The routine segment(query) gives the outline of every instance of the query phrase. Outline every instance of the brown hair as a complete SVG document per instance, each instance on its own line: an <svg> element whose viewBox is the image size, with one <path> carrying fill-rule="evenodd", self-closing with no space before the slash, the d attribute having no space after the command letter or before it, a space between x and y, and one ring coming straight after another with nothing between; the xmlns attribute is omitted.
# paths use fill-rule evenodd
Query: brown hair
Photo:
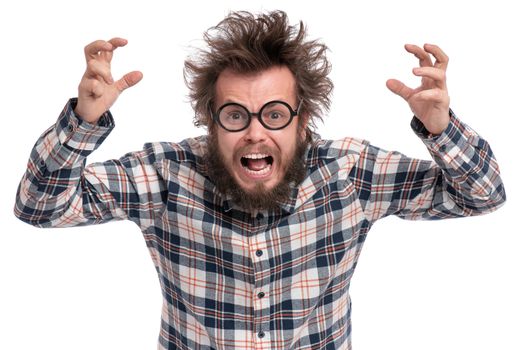
<svg viewBox="0 0 524 350"><path fill-rule="evenodd" d="M210 127L212 120L210 113L213 107L215 96L215 87L219 74L227 68L239 73L256 73L277 65L285 65L291 70L296 80L297 97L303 99L301 112L311 117L310 124L314 127L316 118L322 120L322 111L328 111L331 103L330 98L334 83L327 77L332 67L326 57L327 46L319 41L305 41L306 29L301 20L298 26L290 26L285 12L277 11L256 15L244 11L231 13L216 26L209 29L203 34L207 49L199 50L196 56L185 61L184 78L190 91L189 97L195 113L194 125Z"/></svg>

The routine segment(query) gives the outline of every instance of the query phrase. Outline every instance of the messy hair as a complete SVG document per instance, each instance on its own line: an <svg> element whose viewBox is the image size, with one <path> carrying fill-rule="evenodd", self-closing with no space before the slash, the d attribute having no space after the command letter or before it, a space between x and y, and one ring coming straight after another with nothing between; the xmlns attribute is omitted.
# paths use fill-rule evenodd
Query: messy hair
<svg viewBox="0 0 524 350"><path fill-rule="evenodd" d="M326 56L327 46L317 40L306 41L306 29L302 21L296 26L289 25L287 14L281 10L257 15L243 11L231 13L216 26L210 28L203 35L208 48L199 50L195 56L185 60L184 79L190 91L189 98L195 112L194 125L210 128L212 121L211 111L215 102L215 86L220 73L229 68L237 73L244 74L258 73L274 66L287 66L293 74L296 81L296 97L303 100L300 112L309 116L310 126L314 127L317 120L322 120L323 111L328 111L331 103L330 97L334 85L328 75L331 70L331 65Z"/></svg>

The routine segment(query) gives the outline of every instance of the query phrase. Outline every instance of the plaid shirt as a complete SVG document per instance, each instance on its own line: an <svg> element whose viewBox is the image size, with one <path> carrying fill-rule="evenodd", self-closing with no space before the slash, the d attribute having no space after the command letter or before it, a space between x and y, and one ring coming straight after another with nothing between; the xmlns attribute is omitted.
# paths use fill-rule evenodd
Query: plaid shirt
<svg viewBox="0 0 524 350"><path fill-rule="evenodd" d="M15 215L24 221L38 227L61 227L96 224L122 219L134 221L142 231L159 276L164 301L158 349L351 349L351 303L348 291L351 278L368 231L376 220L392 214L408 219L437 219L489 213L503 204L505 195L497 164L488 143L451 113L451 123L440 137L428 138L422 124L415 118L412 127L429 149L434 161L412 159L396 152L387 152L358 139L350 138L334 141L315 138L305 155L308 177L294 189L288 201L271 211L245 212L217 190L208 176L202 157L205 151L205 136L185 140L180 143L147 143L142 151L130 153L119 159L85 166L85 158L101 144L114 126L112 115L107 111L96 126L81 121L73 112L74 98L66 106L56 123L43 134L34 147L17 195Z"/></svg>

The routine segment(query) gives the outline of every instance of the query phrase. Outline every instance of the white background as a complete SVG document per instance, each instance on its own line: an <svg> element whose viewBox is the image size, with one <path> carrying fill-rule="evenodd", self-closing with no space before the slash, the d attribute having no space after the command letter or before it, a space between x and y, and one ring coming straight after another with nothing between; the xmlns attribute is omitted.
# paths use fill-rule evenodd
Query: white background
<svg viewBox="0 0 524 350"><path fill-rule="evenodd" d="M377 223L369 235L352 283L354 349L361 350L394 349L524 349L523 255L522 198L521 134L523 126L523 79L522 10L517 10L517 1L363 1L331 4L327 1L296 2L274 1L189 1L177 5L175 1L3 1L0 7L0 98L2 167L0 175L0 349L155 349L160 322L161 295L156 273L139 230L130 221L72 229L40 230L20 222L11 214L16 191L34 141L55 120L68 98L74 96L84 68L83 47L92 40L121 36L129 39L129 46L118 50L113 61L115 78L134 68L144 71L144 81L124 94L112 109L118 126L89 162L119 157L130 150L139 150L145 141L176 141L205 132L192 126L192 114L182 76L183 62L193 46L199 46L202 32L219 21L231 10L284 9L294 24L302 18L308 26L311 38L321 38L330 48L335 86L332 111L318 130L324 138L338 138L349 135L366 139L383 148L398 150L411 156L427 158L428 153L409 127L411 115L406 103L386 89L385 80L394 76L412 85L418 82L410 73L417 61L403 50L403 43L437 43L450 55L448 82L453 110L490 142L498 159L509 200L498 212L483 217L433 222L408 222L392 217Z"/></svg>

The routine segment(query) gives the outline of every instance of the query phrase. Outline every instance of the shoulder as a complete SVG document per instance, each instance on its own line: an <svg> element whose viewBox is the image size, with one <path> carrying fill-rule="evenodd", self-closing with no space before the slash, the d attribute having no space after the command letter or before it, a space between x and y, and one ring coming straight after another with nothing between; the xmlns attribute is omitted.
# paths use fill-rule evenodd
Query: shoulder
<svg viewBox="0 0 524 350"><path fill-rule="evenodd" d="M156 142L146 143L143 148L144 156L152 163L162 162L165 161L179 163L192 163L197 164L205 153L206 145L206 136L198 136L200 137L184 139L180 142Z"/></svg>
<svg viewBox="0 0 524 350"><path fill-rule="evenodd" d="M206 136L185 139L180 142L153 142L145 143L142 150L128 153L116 161L127 168L138 169L152 167L161 172L165 169L171 169L175 167L185 166L191 168L200 168L201 160L205 151L206 143Z"/></svg>
<svg viewBox="0 0 524 350"><path fill-rule="evenodd" d="M309 157L311 161L332 160L350 156L359 157L362 153L369 145L368 141L352 137L347 137L336 140L332 140L320 139L319 137L315 137L312 142Z"/></svg>
<svg viewBox="0 0 524 350"><path fill-rule="evenodd" d="M336 140L321 139L318 135L314 134L312 142L307 155L307 166L312 177L316 173L321 174L321 178L339 179L346 177L349 172L353 169L358 162L361 156L365 152L369 145L368 141L352 137L347 137Z"/></svg>

